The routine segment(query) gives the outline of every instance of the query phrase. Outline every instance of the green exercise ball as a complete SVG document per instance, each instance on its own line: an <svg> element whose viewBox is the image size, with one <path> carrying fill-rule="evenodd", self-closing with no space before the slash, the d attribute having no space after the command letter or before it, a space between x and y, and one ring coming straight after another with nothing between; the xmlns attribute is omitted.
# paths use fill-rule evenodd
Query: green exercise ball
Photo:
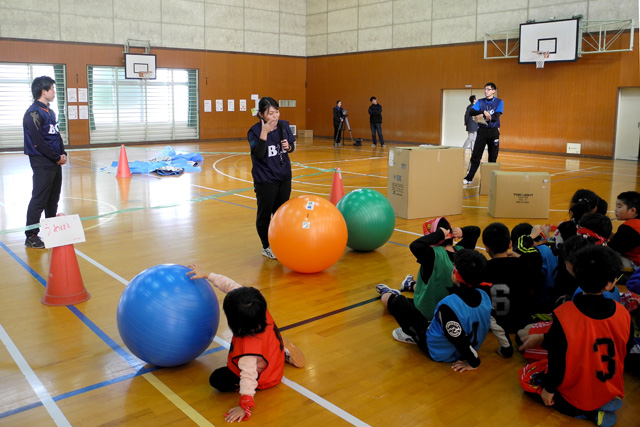
<svg viewBox="0 0 640 427"><path fill-rule="evenodd" d="M395 214L391 204L384 195L377 191L370 189L364 188L354 190L347 194L338 202L337 207L342 214L347 225L348 235L347 246L354 250L366 252L375 250L387 242L393 233L395 225Z"/></svg>

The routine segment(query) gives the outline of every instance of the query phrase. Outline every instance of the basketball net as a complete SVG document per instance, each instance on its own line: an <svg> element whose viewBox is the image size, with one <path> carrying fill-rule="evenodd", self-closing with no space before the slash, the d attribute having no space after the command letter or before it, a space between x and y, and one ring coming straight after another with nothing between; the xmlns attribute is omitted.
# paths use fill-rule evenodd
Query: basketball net
<svg viewBox="0 0 640 427"><path fill-rule="evenodd" d="M143 72L138 72L139 78L144 79L150 79L153 73L150 71L145 71Z"/></svg>
<svg viewBox="0 0 640 427"><path fill-rule="evenodd" d="M538 55L538 59L536 61L536 68L544 68L544 64L547 58L548 60L550 53L549 51L533 51L531 52L537 55Z"/></svg>

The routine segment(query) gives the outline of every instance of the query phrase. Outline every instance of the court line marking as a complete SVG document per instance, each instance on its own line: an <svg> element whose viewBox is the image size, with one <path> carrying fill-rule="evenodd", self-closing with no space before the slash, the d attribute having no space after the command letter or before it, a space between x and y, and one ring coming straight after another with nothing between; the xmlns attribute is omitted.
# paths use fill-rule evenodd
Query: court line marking
<svg viewBox="0 0 640 427"><path fill-rule="evenodd" d="M3 327L0 324L0 339L5 346L22 373L41 402L57 426L64 427L71 427L70 423L50 395L35 373L20 352Z"/></svg>

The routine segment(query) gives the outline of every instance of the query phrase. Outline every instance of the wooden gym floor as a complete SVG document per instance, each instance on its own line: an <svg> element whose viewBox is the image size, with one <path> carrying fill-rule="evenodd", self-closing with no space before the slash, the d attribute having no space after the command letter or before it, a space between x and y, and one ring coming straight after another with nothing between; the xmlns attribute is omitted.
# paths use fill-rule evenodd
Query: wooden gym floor
<svg viewBox="0 0 640 427"><path fill-rule="evenodd" d="M119 187L114 174L101 170L118 160L119 148L70 150L58 212L81 215L87 242L75 245L82 278L92 299L72 307L52 307L41 304L49 266L50 250L25 249L23 227L31 189L31 172L27 157L20 153L0 153L0 301L0 426L206 426L226 424L222 415L238 402L238 393L219 394L207 384L210 372L226 363L226 343L231 336L223 314L216 340L204 354L185 366L157 370L132 356L121 341L116 324L116 307L126 283L145 268L164 263L197 264L262 290L271 312L285 335L305 352L308 364L304 370L286 366L283 384L257 393L254 414L249 423L261 426L367 426L588 426L592 423L566 417L525 397L519 385L518 372L525 362L519 353L507 361L496 354L497 340L490 334L480 351L482 365L478 371L457 374L447 364L430 361L413 346L394 341L390 333L397 325L379 302L373 286L384 282L396 288L407 273L417 274L417 265L407 246L421 233L423 220L396 219L396 230L388 243L369 254L347 251L335 265L321 273L306 275L292 272L278 262L264 258L255 229L255 203L246 141L230 141L202 144L174 144L175 149L203 153L205 160L201 172L175 177L133 175L128 189ZM616 195L625 190L638 190L637 162L571 158L503 152L498 157L504 171L549 171L552 177L550 218L542 223L557 223L567 217L568 200L579 187L592 189L609 202L611 218ZM331 168L341 167L345 191L368 186L386 194L388 150L367 146L334 148L329 140L302 139L292 157L294 164L293 197L310 193L328 197L332 180ZM477 185L464 190L463 214L448 217L453 226L487 225L495 220L486 214L487 196L479 196ZM624 407L617 412L619 426L635 426L640 418L640 379L626 374ZM149 160L157 155L165 145L127 147L128 161ZM541 222L524 218L501 220L511 228L521 221Z"/></svg>

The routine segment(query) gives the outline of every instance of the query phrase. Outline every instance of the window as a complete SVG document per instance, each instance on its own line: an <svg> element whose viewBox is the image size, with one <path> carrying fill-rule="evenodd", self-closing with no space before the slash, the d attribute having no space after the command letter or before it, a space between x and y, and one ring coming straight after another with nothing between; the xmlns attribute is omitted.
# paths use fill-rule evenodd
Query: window
<svg viewBox="0 0 640 427"><path fill-rule="evenodd" d="M56 114L62 139L68 144L66 136L66 121L65 106L66 94L65 65L14 64L1 63L0 68L0 148L12 148L23 147L24 142L23 129L23 115L33 102L33 98L31 90L31 84L34 78L45 75L53 78L56 82L56 98L50 107Z"/></svg>
<svg viewBox="0 0 640 427"><path fill-rule="evenodd" d="M195 139L199 138L197 69L156 69L156 80L139 80L125 79L123 67L108 67L88 66L89 115L90 135L91 144L119 142Z"/></svg>

